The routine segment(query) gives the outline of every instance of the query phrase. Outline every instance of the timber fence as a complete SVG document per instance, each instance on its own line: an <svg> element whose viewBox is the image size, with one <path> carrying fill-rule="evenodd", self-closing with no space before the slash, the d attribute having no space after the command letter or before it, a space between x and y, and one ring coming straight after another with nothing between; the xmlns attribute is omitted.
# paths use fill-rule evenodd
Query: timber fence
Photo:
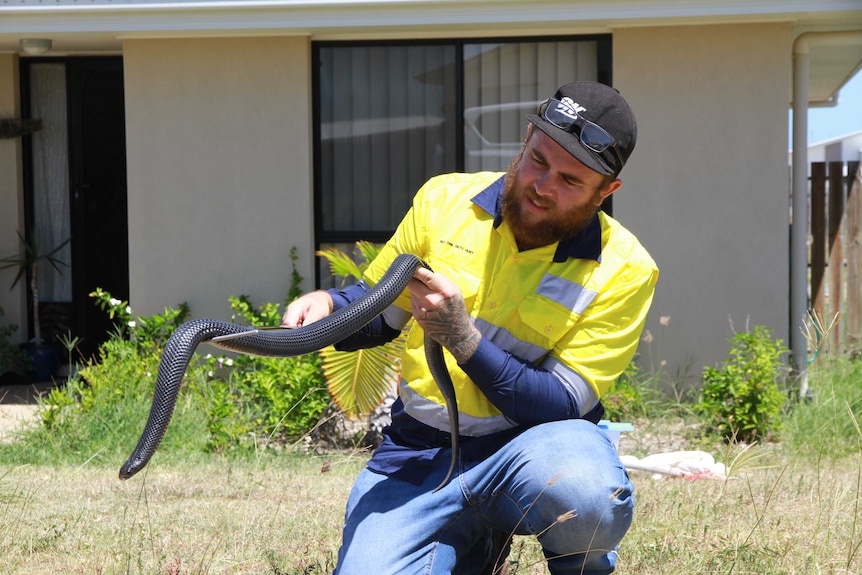
<svg viewBox="0 0 862 575"><path fill-rule="evenodd" d="M811 164L810 189L810 256L810 288L811 308L824 326L828 326L837 313L837 320L829 332L823 349L839 353L859 354L862 350L862 260L862 174L859 161L847 162L815 162Z"/></svg>

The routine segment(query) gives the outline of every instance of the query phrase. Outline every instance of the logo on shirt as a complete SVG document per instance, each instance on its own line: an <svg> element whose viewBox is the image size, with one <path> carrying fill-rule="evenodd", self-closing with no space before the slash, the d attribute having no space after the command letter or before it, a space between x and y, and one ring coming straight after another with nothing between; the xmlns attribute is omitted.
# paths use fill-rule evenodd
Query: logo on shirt
<svg viewBox="0 0 862 575"><path fill-rule="evenodd" d="M474 252L473 250L459 244L454 243L448 240L440 239L439 242L447 246L447 247L455 249L468 254L473 254Z"/></svg>

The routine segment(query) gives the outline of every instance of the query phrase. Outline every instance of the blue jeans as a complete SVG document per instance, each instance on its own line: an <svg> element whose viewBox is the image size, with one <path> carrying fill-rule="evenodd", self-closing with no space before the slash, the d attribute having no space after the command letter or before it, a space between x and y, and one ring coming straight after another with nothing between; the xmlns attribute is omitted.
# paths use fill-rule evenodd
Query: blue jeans
<svg viewBox="0 0 862 575"><path fill-rule="evenodd" d="M634 504L634 489L612 443L596 425L579 419L542 424L527 430L484 461L463 465L446 486L432 494L448 468L448 451L438 458L436 467L419 486L366 470L359 474L349 498L336 575L409 575L478 574L491 559L491 528L512 534L536 536L542 545L551 574L605 575L615 570L616 548L631 524Z"/></svg>

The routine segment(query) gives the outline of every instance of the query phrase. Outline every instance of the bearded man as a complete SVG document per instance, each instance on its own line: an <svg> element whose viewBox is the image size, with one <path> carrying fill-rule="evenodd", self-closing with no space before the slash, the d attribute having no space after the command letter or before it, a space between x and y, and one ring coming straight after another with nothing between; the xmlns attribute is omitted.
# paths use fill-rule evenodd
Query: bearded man
<svg viewBox="0 0 862 575"><path fill-rule="evenodd" d="M338 344L341 349L361 349L393 340L412 317L401 362L401 385L383 441L356 480L349 497L336 575L479 574L499 560L497 536L532 535L541 543L551 574L605 575L615 569L618 545L631 524L634 505L633 487L613 445L597 425L604 412L600 399L633 358L659 275L654 261L633 235L600 208L604 200L623 186L619 174L636 144L636 121L628 104L615 89L594 82L576 82L563 86L530 117L524 145L506 173L447 174L430 179L416 194L411 209L358 284L343 289L311 292L288 306L282 324L290 328L311 323L356 300L380 279L397 255L411 252L435 270L419 269L407 289L390 308L360 332ZM426 334L442 345L458 398L459 422L458 466L452 479L434 491L448 471L451 454L448 411L426 363L423 342Z"/></svg>

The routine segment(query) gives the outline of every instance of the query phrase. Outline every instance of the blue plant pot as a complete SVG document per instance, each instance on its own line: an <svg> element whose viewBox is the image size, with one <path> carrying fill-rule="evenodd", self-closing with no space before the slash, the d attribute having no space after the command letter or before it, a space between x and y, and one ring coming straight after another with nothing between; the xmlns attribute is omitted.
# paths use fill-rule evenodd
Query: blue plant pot
<svg viewBox="0 0 862 575"><path fill-rule="evenodd" d="M38 346L30 342L20 344L21 349L30 359L30 365L32 369L30 375L35 383L46 382L50 382L59 368L62 357L62 348L58 345L50 344Z"/></svg>

